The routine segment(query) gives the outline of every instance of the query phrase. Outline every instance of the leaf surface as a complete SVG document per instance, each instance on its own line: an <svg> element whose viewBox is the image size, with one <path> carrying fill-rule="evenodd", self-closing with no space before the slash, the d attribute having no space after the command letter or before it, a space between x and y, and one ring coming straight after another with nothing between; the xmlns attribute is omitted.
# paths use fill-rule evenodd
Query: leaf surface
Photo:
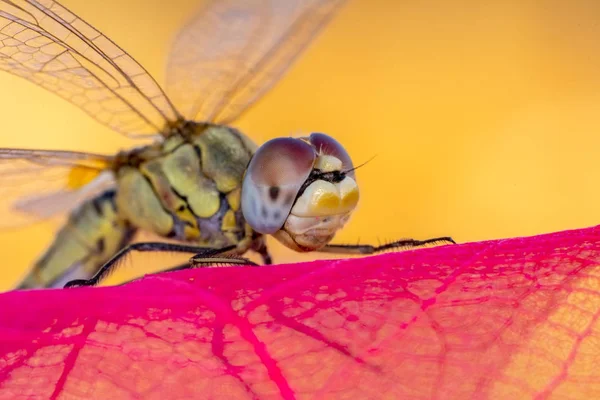
<svg viewBox="0 0 600 400"><path fill-rule="evenodd" d="M223 399L342 399L392 398L431 399L600 398L600 227L530 237L447 246L354 259L261 267L199 269L152 275L120 287L17 291L0 294L0 399L141 399L179 399L200 398Z"/></svg>

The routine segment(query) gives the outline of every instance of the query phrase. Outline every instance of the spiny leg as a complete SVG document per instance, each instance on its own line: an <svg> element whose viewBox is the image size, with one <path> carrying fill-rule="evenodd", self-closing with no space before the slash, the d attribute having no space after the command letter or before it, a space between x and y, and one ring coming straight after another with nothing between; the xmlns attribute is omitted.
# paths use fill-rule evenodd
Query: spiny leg
<svg viewBox="0 0 600 400"><path fill-rule="evenodd" d="M214 257L206 259L206 255L201 254L197 254L187 262L159 271L157 273L178 271L191 268L208 266L211 264L227 264L229 265L234 264L238 265L259 266L243 257L227 257L221 260L218 260ZM272 264L272 259L267 247L265 238L261 235L255 234L250 249L252 250L261 256L264 265L268 265ZM123 285L132 282L132 280L120 284ZM225 248L223 252L229 251L230 248ZM204 260L200 259L204 256Z"/></svg>
<svg viewBox="0 0 600 400"><path fill-rule="evenodd" d="M190 268L191 266L189 260L188 262L182 263L177 265L173 267L167 268L156 272L157 274L159 273L177 271ZM117 285L118 286L122 286L133 282L138 280L142 278L143 277L137 277L130 280L125 281Z"/></svg>
<svg viewBox="0 0 600 400"><path fill-rule="evenodd" d="M328 253L367 255L395 249L406 248L413 248L431 244L457 244L451 237L438 237L424 240L406 239L399 240L378 246L368 245L358 245L332 244L328 245L316 251Z"/></svg>
<svg viewBox="0 0 600 400"><path fill-rule="evenodd" d="M232 245L219 249L159 242L144 242L129 245L120 250L112 259L102 266L92 278L88 279L80 279L67 282L65 288L80 286L95 286L118 267L126 255L132 251L147 252L166 252L189 253L195 254L190 260L188 264L188 268L192 268L198 265L218 264L257 265L251 261L241 257L227 256L225 253L235 250L236 246ZM181 269L185 269L185 264L174 268Z"/></svg>

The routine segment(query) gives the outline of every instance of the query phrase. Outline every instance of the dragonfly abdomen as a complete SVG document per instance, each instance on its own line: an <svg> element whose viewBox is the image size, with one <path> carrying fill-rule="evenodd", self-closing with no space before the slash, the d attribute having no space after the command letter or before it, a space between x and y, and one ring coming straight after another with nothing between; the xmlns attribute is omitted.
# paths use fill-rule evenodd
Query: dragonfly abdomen
<svg viewBox="0 0 600 400"><path fill-rule="evenodd" d="M17 288L61 287L67 282L75 278L91 277L98 269L131 240L136 230L130 224L122 220L116 208L115 199L115 191L108 191L85 202L70 215L68 221L58 232L52 244L35 264L33 268Z"/></svg>

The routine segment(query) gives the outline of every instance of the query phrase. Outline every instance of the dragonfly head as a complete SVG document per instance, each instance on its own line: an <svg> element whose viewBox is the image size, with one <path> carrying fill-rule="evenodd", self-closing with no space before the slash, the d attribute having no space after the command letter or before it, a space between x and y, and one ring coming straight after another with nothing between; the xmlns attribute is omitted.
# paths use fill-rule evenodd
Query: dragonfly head
<svg viewBox="0 0 600 400"><path fill-rule="evenodd" d="M271 234L288 247L297 251L313 251L325 246L345 223L356 206L359 198L359 192L354 173L352 162L348 154L341 144L329 136L319 133L313 133L309 137L299 138L279 138L268 141L257 150L250 162L243 180L241 200L242 211L247 222L256 231L263 234Z"/></svg>

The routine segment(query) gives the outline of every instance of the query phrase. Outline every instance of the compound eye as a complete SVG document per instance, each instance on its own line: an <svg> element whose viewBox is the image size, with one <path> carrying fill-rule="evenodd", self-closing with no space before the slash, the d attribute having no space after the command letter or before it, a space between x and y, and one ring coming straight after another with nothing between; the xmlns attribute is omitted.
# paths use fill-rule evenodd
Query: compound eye
<svg viewBox="0 0 600 400"><path fill-rule="evenodd" d="M241 204L243 215L250 226L256 231L263 234L272 234L279 230L284 224L291 210L300 189L311 173L316 157L316 153L312 146L300 139L288 138L277 138L267 142L258 149L252 158L247 169L242 185Z"/></svg>
<svg viewBox="0 0 600 400"><path fill-rule="evenodd" d="M350 171L347 175L355 179L355 175L353 170L353 164L349 155L343 146L335 139L327 135L320 133L312 133L309 138L310 143L314 146L318 154L324 154L333 156L339 159L342 163L342 171Z"/></svg>

